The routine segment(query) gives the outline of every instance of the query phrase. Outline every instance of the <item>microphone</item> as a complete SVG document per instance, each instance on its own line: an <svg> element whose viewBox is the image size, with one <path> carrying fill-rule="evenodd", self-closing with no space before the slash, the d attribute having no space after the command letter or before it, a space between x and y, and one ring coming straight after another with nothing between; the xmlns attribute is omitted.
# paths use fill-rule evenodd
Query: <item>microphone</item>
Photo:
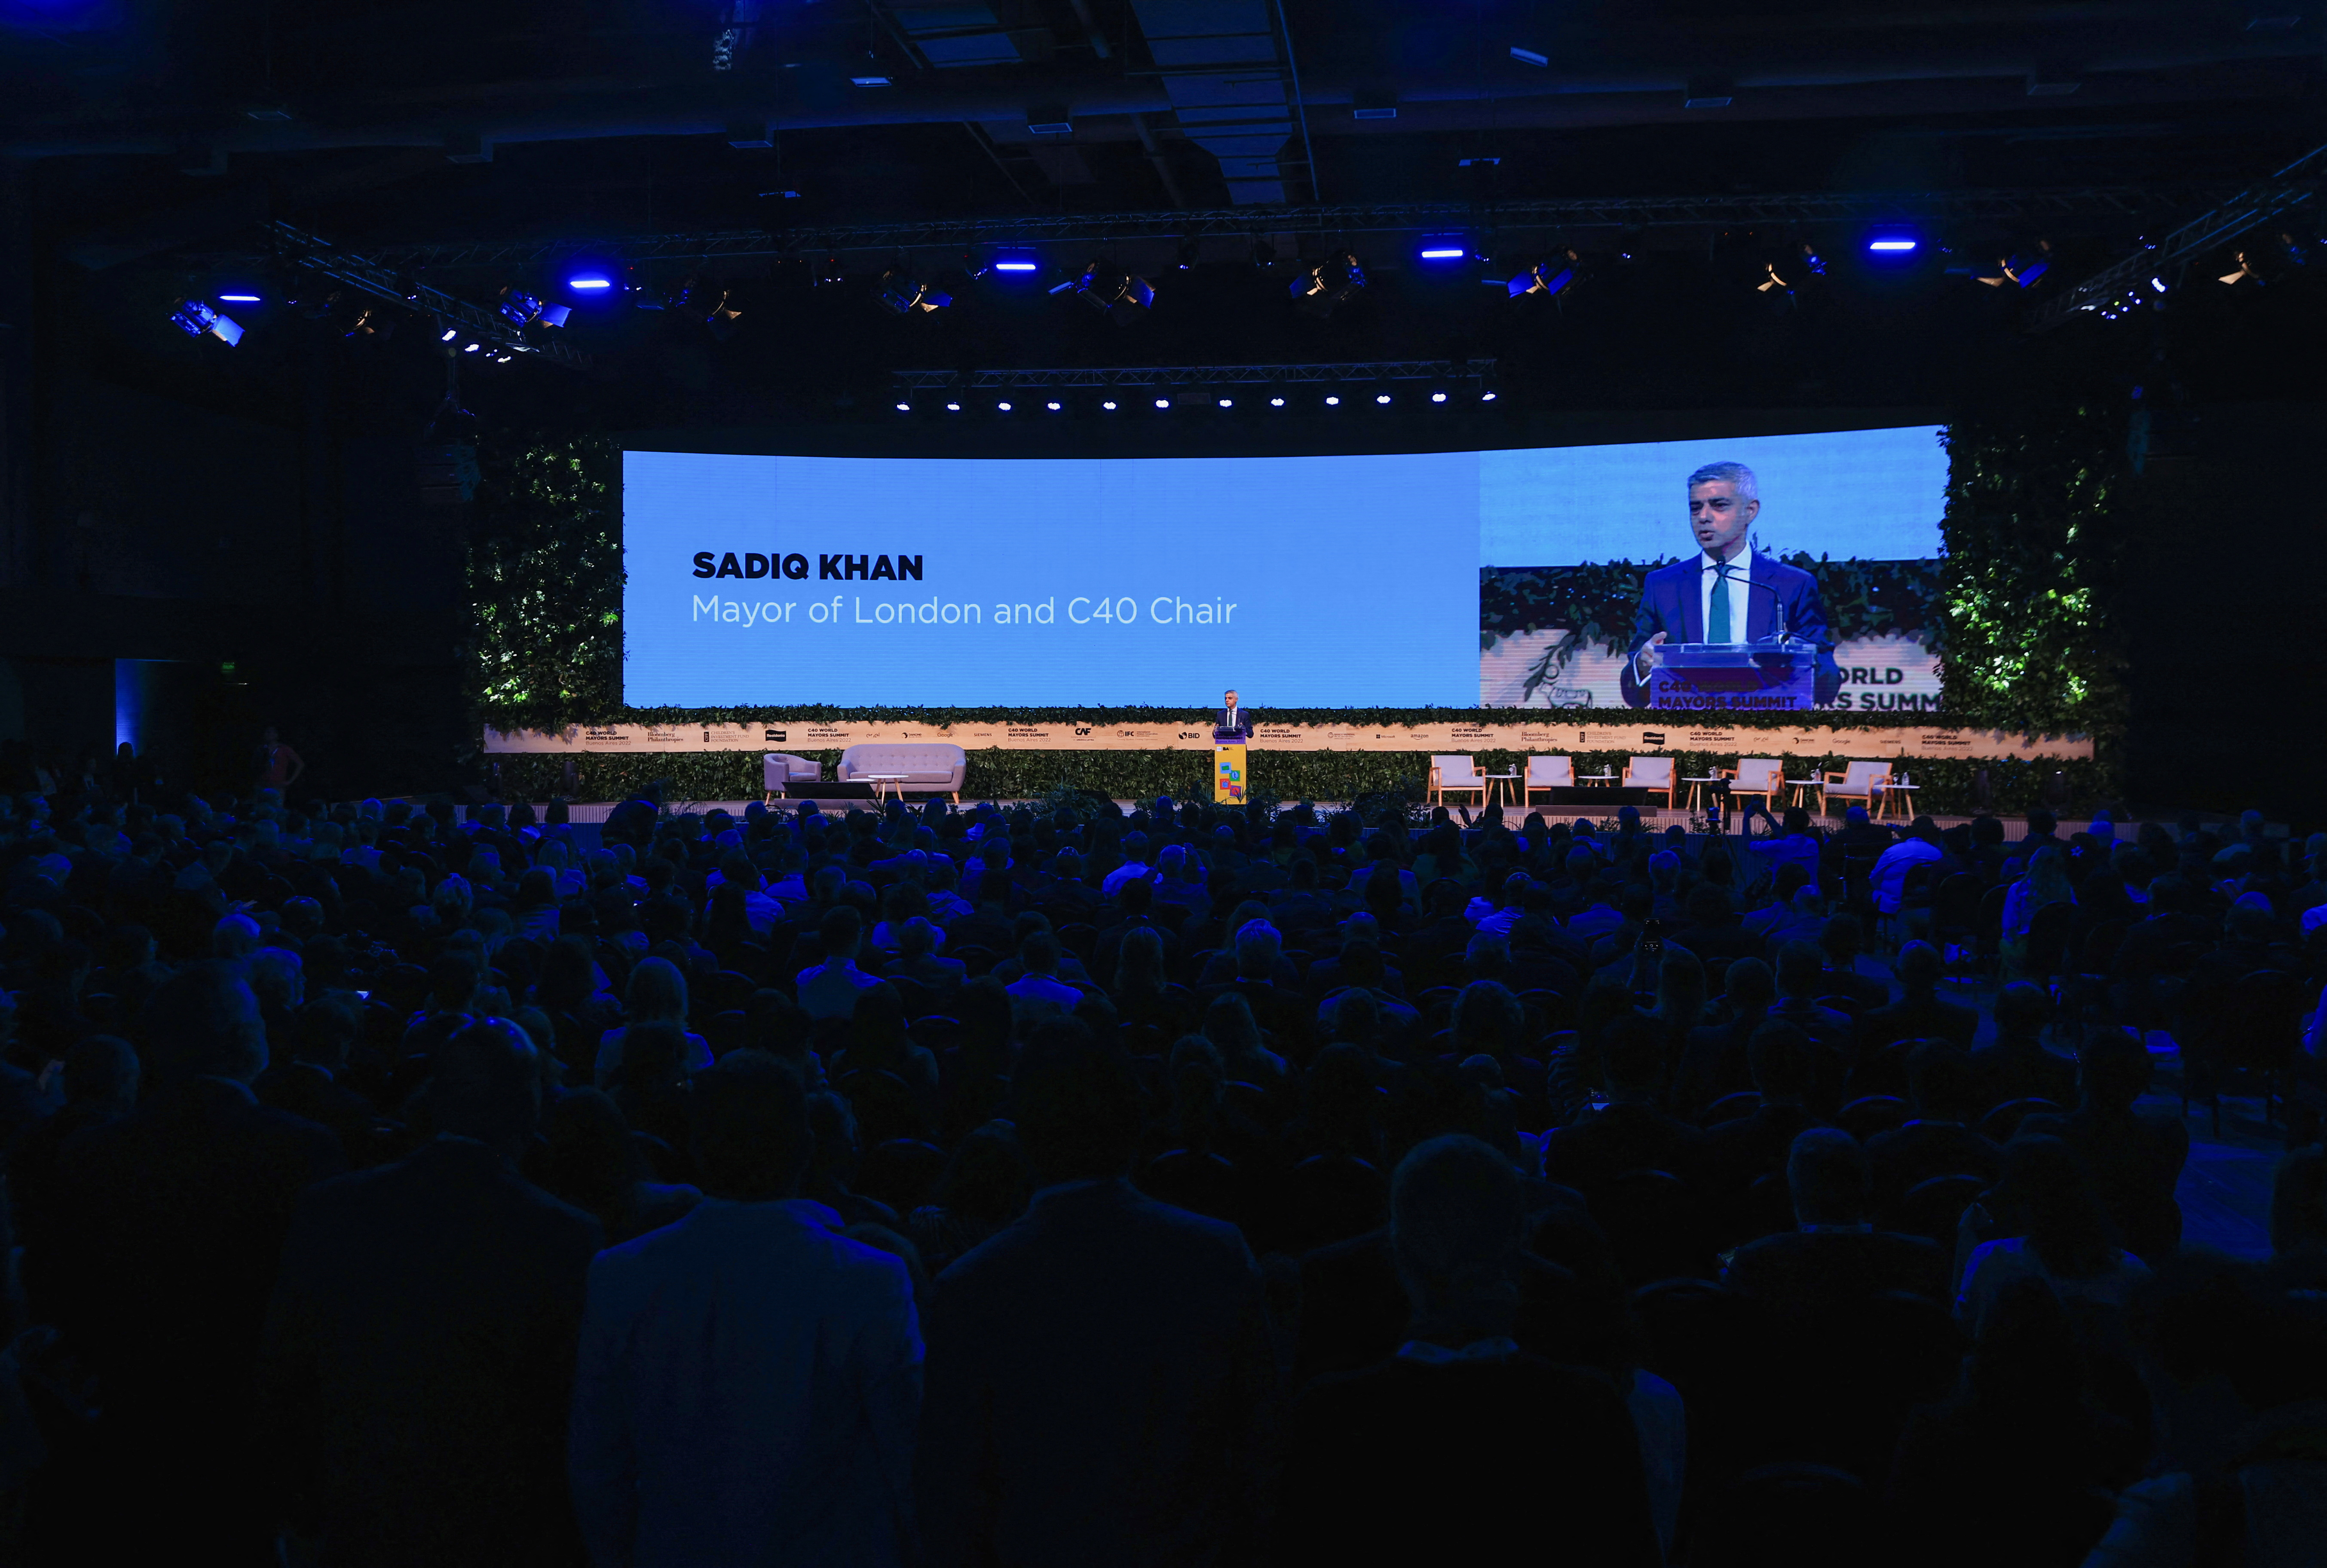
<svg viewBox="0 0 2327 1568"><path fill-rule="evenodd" d="M1773 639L1782 643L1789 638L1786 601L1772 584L1753 579L1749 571L1739 579L1750 588L1758 588L1771 594L1777 617ZM1731 579L1734 568L1733 562L1724 561L1715 564L1716 578L1724 583Z"/></svg>

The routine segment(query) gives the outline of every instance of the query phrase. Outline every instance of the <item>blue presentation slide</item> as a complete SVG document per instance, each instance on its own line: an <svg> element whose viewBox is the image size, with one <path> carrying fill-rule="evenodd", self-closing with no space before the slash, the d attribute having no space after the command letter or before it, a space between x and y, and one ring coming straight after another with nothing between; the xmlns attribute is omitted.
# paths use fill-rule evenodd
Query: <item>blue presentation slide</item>
<svg viewBox="0 0 2327 1568"><path fill-rule="evenodd" d="M624 467L625 699L633 705L1210 705L1231 686L1251 707L1474 705L1478 689L1477 453L1252 459L925 460L706 454L630 451Z"/></svg>
<svg viewBox="0 0 2327 1568"><path fill-rule="evenodd" d="M906 459L627 452L624 476L626 699L634 705L1210 706L1231 685L1250 708L1475 705L1494 683L1490 649L1565 636L1575 627L1482 625L1481 577L1490 574L1626 561L1646 567L1691 553L1686 476L1712 461L1743 462L1757 474L1761 508L1751 539L1756 550L1858 562L1926 562L1938 556L1948 462L1936 427L1916 427L1467 453L1222 459ZM1836 620L1837 641L1863 632Z"/></svg>

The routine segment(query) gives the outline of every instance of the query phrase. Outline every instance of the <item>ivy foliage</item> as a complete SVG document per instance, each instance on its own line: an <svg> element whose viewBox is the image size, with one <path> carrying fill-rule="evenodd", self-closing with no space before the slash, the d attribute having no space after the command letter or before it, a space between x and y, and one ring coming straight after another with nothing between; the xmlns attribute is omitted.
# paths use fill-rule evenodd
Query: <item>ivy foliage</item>
<svg viewBox="0 0 2327 1568"><path fill-rule="evenodd" d="M1629 644L1646 575L1668 562L1618 562L1518 569L1486 568L1481 571L1481 645L1483 651L1514 634L1556 629L1577 631L1575 641L1612 654ZM1926 561L1833 560L1803 553L1780 558L1817 579L1830 633L1837 641L1909 633L1937 648L1945 622L1938 611L1941 584L1938 563Z"/></svg>
<svg viewBox="0 0 2327 1568"><path fill-rule="evenodd" d="M619 452L603 436L509 440L481 450L481 474L466 574L472 623L466 661L471 697L485 722L502 728L556 728L598 720L621 709L622 560L619 506Z"/></svg>
<svg viewBox="0 0 2327 1568"><path fill-rule="evenodd" d="M1951 717L1983 727L2047 734L2087 733L2105 746L2122 733L2125 708L2124 662L2108 611L2120 570L2118 533L2109 516L2130 476L2120 422L2094 399L2070 400L2045 408L1974 413L1942 433L1951 461L1943 531L1947 553L1942 564L1949 656L1942 666L1943 705Z"/></svg>

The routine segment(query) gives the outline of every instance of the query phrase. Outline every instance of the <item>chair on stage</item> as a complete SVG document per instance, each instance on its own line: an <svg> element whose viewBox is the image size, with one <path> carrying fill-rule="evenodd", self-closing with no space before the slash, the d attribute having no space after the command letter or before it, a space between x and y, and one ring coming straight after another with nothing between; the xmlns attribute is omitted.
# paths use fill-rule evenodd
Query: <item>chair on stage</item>
<svg viewBox="0 0 2327 1568"><path fill-rule="evenodd" d="M763 779L764 799L771 802L785 793L791 783L814 783L822 780L822 767L817 762L796 755L782 753L770 753L763 756Z"/></svg>
<svg viewBox="0 0 2327 1568"><path fill-rule="evenodd" d="M1676 760L1668 756L1633 756L1628 760L1623 770L1621 783L1623 788L1664 793L1668 810L1673 807L1677 777Z"/></svg>
<svg viewBox="0 0 2327 1568"><path fill-rule="evenodd" d="M1569 756L1531 756L1527 759L1521 802L1523 807L1532 804L1532 794L1538 790L1570 789L1576 788L1573 758Z"/></svg>
<svg viewBox="0 0 2327 1568"><path fill-rule="evenodd" d="M1764 810L1774 814L1780 794L1785 787L1782 764L1779 759L1741 759L1736 769L1715 770L1730 780L1729 795L1734 802L1748 798L1759 797Z"/></svg>
<svg viewBox="0 0 2327 1568"><path fill-rule="evenodd" d="M1466 793L1476 792L1482 808L1485 804L1488 783L1477 770L1474 758L1468 755L1435 755L1431 757L1427 798L1433 804L1443 805L1447 792Z"/></svg>
<svg viewBox="0 0 2327 1568"><path fill-rule="evenodd" d="M1891 779L1892 769L1888 762L1852 760L1842 772L1827 771L1820 775L1820 814L1832 815L1831 802L1837 800L1864 802L1872 817Z"/></svg>

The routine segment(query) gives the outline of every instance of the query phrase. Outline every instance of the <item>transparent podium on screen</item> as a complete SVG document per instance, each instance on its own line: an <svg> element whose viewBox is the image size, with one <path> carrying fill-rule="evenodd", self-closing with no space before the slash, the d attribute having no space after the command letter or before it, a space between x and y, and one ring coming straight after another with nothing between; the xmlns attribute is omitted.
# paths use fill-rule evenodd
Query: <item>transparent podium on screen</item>
<svg viewBox="0 0 2327 1568"><path fill-rule="evenodd" d="M1652 708L1787 710L1814 708L1818 645L1795 636L1746 643L1696 643L1659 645L1649 679L1649 705Z"/></svg>

